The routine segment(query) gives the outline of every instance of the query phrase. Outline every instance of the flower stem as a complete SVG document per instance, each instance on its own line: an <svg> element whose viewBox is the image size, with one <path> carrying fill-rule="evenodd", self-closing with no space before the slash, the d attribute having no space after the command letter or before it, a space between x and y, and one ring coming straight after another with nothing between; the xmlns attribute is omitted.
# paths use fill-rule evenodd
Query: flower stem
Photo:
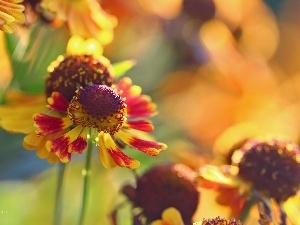
<svg viewBox="0 0 300 225"><path fill-rule="evenodd" d="M248 217L251 209L255 204L257 200L256 199L253 195L247 202L244 208L240 217L240 221L244 223Z"/></svg>
<svg viewBox="0 0 300 225"><path fill-rule="evenodd" d="M54 225L59 225L61 224L62 206L62 199L63 193L62 195L63 189L62 191L63 182L65 171L66 164L62 163L59 163L59 168L57 182L57 187L55 204L54 221Z"/></svg>
<svg viewBox="0 0 300 225"><path fill-rule="evenodd" d="M93 145L91 137L90 139L89 137L88 146L86 158L85 167L83 171L83 176L84 180L83 187L83 192L81 208L79 221L78 225L82 225L84 224L84 220L86 215L88 199L89 189L90 184L91 168L91 164Z"/></svg>

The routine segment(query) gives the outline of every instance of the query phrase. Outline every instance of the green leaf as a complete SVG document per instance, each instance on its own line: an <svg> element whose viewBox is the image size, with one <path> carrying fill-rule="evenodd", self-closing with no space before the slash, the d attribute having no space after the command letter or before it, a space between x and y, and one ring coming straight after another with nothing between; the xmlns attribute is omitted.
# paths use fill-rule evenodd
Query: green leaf
<svg viewBox="0 0 300 225"><path fill-rule="evenodd" d="M20 43L20 37L14 33L13 34L5 33L5 38L7 53L8 53L10 58L12 58L12 56L16 48L18 43Z"/></svg>
<svg viewBox="0 0 300 225"><path fill-rule="evenodd" d="M112 65L114 69L116 79L117 78L118 78L122 76L127 72L136 64L135 60L127 60L119 62L112 64Z"/></svg>
<svg viewBox="0 0 300 225"><path fill-rule="evenodd" d="M55 28L52 27L39 21L31 28L31 29L28 41L24 46L19 40L12 55L12 61L13 75L12 86L22 90L29 93L40 93L44 91L44 86L45 77L47 74L47 68L52 61L56 60L58 56L65 53L66 46L69 38L69 35L65 27Z"/></svg>

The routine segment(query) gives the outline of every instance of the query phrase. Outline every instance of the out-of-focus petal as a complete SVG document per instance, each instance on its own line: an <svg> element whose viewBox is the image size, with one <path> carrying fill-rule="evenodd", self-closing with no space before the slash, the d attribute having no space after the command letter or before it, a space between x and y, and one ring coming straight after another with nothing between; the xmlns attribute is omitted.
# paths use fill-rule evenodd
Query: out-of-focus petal
<svg viewBox="0 0 300 225"><path fill-rule="evenodd" d="M1 30L8 33L12 33L15 31L16 27L15 28L15 23L20 23L24 22L25 18L23 12L25 8L22 4L17 4L23 1L16 1L0 0L0 30Z"/></svg>
<svg viewBox="0 0 300 225"><path fill-rule="evenodd" d="M162 218L161 220L157 220L152 222L151 225L184 225L180 212L175 208L174 207L170 207L170 208L165 209L162 214Z"/></svg>

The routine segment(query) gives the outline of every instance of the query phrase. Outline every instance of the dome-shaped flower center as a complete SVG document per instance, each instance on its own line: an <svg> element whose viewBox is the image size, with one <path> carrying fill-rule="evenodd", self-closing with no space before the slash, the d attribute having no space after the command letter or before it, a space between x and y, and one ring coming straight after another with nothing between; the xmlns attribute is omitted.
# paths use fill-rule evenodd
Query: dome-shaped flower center
<svg viewBox="0 0 300 225"><path fill-rule="evenodd" d="M131 199L135 205L143 209L143 213L146 217L148 222L161 218L161 215L164 210L170 207L175 207L181 214L184 224L191 224L191 219L197 208L200 195L193 181L194 173L190 168L182 164L166 164L164 165L158 165L152 168L140 177L137 181L134 197ZM184 198L184 204L182 203Z"/></svg>
<svg viewBox="0 0 300 225"><path fill-rule="evenodd" d="M119 130L126 118L126 105L122 99L114 90L109 87L105 85L91 85L79 90L77 95L73 97L70 103L68 110L68 114L74 124L79 125L86 127L96 128L98 132L103 131L107 133L113 134Z"/></svg>
<svg viewBox="0 0 300 225"><path fill-rule="evenodd" d="M290 142L275 140L273 140L262 142L252 140L243 145L244 146L234 153L232 158L233 164L236 164L239 168L239 176L253 184L255 189L263 192L266 196L271 197L280 202L296 194L300 187L300 151L298 146Z"/></svg>
<svg viewBox="0 0 300 225"><path fill-rule="evenodd" d="M50 65L48 69L49 73L46 78L46 94L49 98L54 91L60 92L69 102L75 94L75 91L80 87L85 87L92 84L95 84L111 86L115 81L114 75L113 75L108 66L101 62L96 58L92 55L71 55L65 57L61 56L55 61Z"/></svg>

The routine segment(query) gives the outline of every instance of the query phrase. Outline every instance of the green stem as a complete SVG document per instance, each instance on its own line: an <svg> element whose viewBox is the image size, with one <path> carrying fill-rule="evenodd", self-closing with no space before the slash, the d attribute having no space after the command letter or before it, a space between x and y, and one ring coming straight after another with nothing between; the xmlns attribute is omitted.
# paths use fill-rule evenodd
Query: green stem
<svg viewBox="0 0 300 225"><path fill-rule="evenodd" d="M251 208L255 205L257 200L256 199L254 196L250 198L248 202L247 200L247 202L240 217L240 221L244 223L247 219L249 215Z"/></svg>
<svg viewBox="0 0 300 225"><path fill-rule="evenodd" d="M61 224L62 208L62 203L63 189L62 191L63 182L65 171L66 164L60 162L59 167L57 182L57 187L55 204L54 221L54 225L59 225Z"/></svg>
<svg viewBox="0 0 300 225"><path fill-rule="evenodd" d="M90 184L91 168L91 164L93 145L91 137L88 142L88 146L86 158L85 167L83 171L83 176L84 180L83 187L83 192L81 208L79 221L78 225L82 225L84 224L84 220L86 215L88 199L89 189Z"/></svg>

